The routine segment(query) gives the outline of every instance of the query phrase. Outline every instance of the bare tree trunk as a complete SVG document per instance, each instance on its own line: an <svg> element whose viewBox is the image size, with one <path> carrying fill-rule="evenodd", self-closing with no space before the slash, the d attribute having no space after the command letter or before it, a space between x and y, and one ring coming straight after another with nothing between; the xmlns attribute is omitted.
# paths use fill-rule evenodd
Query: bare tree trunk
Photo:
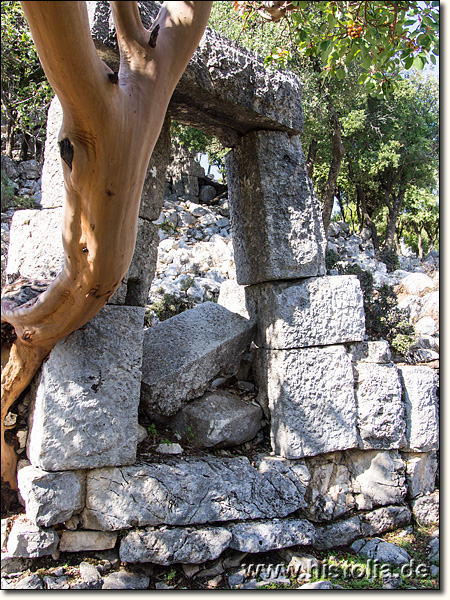
<svg viewBox="0 0 450 600"><path fill-rule="evenodd" d="M317 152L317 141L314 137L310 143L308 150L308 154L306 162L307 172L307 176L312 180L314 170L314 166Z"/></svg>
<svg viewBox="0 0 450 600"><path fill-rule="evenodd" d="M333 114L329 119L333 129L332 146L332 158L325 190L322 216L325 232L327 232L331 218L333 208L338 176L344 154L344 147L342 143L341 132L341 126L337 117Z"/></svg>
<svg viewBox="0 0 450 600"><path fill-rule="evenodd" d="M388 216L386 233L385 248L389 250L393 250L394 239L396 228L398 216L399 216L406 190L400 187L400 191L395 195L391 195L392 199L392 203L388 203Z"/></svg>
<svg viewBox="0 0 450 600"><path fill-rule="evenodd" d="M352 162L349 156L348 163L348 167L350 180L355 184L357 195L357 203L360 207L361 213L361 225L363 228L365 224L370 228L371 232L372 241L374 246L375 252L379 253L379 242L378 235L375 224L373 222L369 214L367 206L366 196L361 184L356 181L354 174Z"/></svg>
<svg viewBox="0 0 450 600"><path fill-rule="evenodd" d="M65 260L63 271L40 293L22 305L17 299L18 288L27 282L20 281L8 287L2 305L2 322L13 326L8 357L2 353L2 452L7 458L2 463L1 477L16 488L15 462L4 440L3 419L12 403L30 382L45 357L56 343L89 321L106 303L120 284L129 267L135 246L140 199L148 162L159 135L171 95L198 44L206 26L212 2L198 1L174 1L164 3L150 31L142 26L136 1L111 1L120 52L120 68L118 77L99 59L90 33L86 2L58 1L27 1L22 3L43 68L63 107L63 123L59 138L65 184L65 198L63 212L63 241Z"/></svg>

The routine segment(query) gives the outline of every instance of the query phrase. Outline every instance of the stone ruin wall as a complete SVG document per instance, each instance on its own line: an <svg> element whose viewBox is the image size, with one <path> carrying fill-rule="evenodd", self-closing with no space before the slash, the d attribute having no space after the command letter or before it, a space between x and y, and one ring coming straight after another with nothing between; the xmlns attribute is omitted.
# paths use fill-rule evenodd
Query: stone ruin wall
<svg viewBox="0 0 450 600"><path fill-rule="evenodd" d="M19 463L19 487L28 518L49 541L44 553L111 548L117 543L119 531L127 530L120 540L120 557L123 562L196 563L218 557L227 547L249 553L300 545L326 549L408 524L413 517L421 523L437 521L438 499L434 491L438 448L438 415L435 372L428 367L395 366L386 342L365 342L363 297L355 276L325 276L324 254L326 245L319 205L308 177L299 135L302 129L301 84L292 74L269 74L256 56L208 30L177 88L149 167L141 204L136 251L128 273L114 297L91 322L55 347L29 393L30 410L27 460ZM226 160L237 281L224 285L218 304L208 302L144 330L144 307L155 269L159 237L155 222L160 217L170 146L170 118L204 128L233 148ZM254 346L254 374L260 408L254 409L252 420L270 421L272 453L256 457L174 456L135 460L139 437L138 408L151 419L170 419L195 403L220 373L235 367L252 342ZM57 142L62 113L56 100L49 113L40 210L17 212L12 223L8 278L55 276L63 264L60 234L63 185ZM107 2L88 2L92 29L99 52L113 67L117 62L117 50ZM156 12L152 2L140 3L146 27ZM11 533L7 551L20 557L20 537Z"/></svg>

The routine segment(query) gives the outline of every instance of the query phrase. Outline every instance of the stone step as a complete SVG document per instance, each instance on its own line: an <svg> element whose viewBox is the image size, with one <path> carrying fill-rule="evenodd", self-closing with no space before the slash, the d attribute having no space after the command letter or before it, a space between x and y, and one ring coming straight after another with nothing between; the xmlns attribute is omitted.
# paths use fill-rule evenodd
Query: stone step
<svg viewBox="0 0 450 600"><path fill-rule="evenodd" d="M267 519L286 516L305 506L304 497L309 473L305 466L291 464L287 461L261 461L259 468L255 468L246 457L220 458L206 456L183 458L167 458L120 468L93 469L87 472L86 487L86 506L82 514L82 526L87 529L110 531L126 528L162 525L190 525L235 520Z"/></svg>
<svg viewBox="0 0 450 600"><path fill-rule="evenodd" d="M254 336L254 323L212 302L206 302L145 330L144 335L141 400L141 406L150 418L159 415L172 416L188 401L201 396L211 380L223 370L228 370L238 362L241 355L250 344Z"/></svg>

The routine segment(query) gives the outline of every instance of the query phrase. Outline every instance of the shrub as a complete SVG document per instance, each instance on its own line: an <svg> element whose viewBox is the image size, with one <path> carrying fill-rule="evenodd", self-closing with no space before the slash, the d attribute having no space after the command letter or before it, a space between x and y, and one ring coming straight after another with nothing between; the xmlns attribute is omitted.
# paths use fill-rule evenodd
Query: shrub
<svg viewBox="0 0 450 600"><path fill-rule="evenodd" d="M397 254L394 250L390 250L385 248L380 251L378 257L380 261L386 264L387 270L390 273L400 268L399 258Z"/></svg>
<svg viewBox="0 0 450 600"><path fill-rule="evenodd" d="M327 272L327 274L329 274L331 270L335 268L336 264L340 259L339 255L336 251L332 250L327 250L325 256L325 261Z"/></svg>

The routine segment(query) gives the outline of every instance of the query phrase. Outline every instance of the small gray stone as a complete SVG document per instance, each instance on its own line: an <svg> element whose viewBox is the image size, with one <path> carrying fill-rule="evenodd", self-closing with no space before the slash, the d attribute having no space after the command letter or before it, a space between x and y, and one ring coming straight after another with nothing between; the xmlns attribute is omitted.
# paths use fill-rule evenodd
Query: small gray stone
<svg viewBox="0 0 450 600"><path fill-rule="evenodd" d="M68 580L66 576L58 577L45 576L43 579L46 585L47 589L58 590L69 589Z"/></svg>
<svg viewBox="0 0 450 600"><path fill-rule="evenodd" d="M106 306L86 325L56 345L43 365L40 381L37 390L29 439L28 456L33 465L49 471L62 471L133 463L136 457L137 435L137 418L140 390L143 324L144 308L135 307Z"/></svg>
<svg viewBox="0 0 450 600"><path fill-rule="evenodd" d="M327 580L321 580L315 582L307 583L298 588L298 589L302 590L317 589L326 589L328 590L333 589L333 583Z"/></svg>
<svg viewBox="0 0 450 600"><path fill-rule="evenodd" d="M254 305L258 320L257 334L255 342L258 346L273 349L286 349L303 347L320 346L363 340L365 332L365 322L362 291L357 276L330 276L290 282L273 282L247 287L246 294L251 298L250 305Z"/></svg>
<svg viewBox="0 0 450 600"><path fill-rule="evenodd" d="M375 559L381 564L387 563L397 565L399 566L405 563L409 563L411 559L410 555L403 549L389 542L387 542L379 538L374 538L366 542L366 543L358 552L359 555L370 559Z"/></svg>
<svg viewBox="0 0 450 600"><path fill-rule="evenodd" d="M298 458L357 447L356 408L352 367L350 358L343 346L336 345L322 348L307 348L291 350L273 350L257 349L255 356L255 379L262 398L262 403L268 405L271 416L271 438L273 450L277 453L288 458Z"/></svg>
<svg viewBox="0 0 450 600"><path fill-rule="evenodd" d="M254 521L246 523L239 523L227 526L233 537L230 544L230 548L246 552L255 553L278 549L296 545L310 545L314 543L315 535L315 530L313 525L305 519L274 519L270 521Z"/></svg>
<svg viewBox="0 0 450 600"><path fill-rule="evenodd" d="M27 516L38 526L46 527L67 521L75 511L79 511L84 507L85 481L85 473L81 471L49 472L33 466L28 466L21 469L18 473L18 485L20 493L25 502Z"/></svg>
<svg viewBox="0 0 450 600"><path fill-rule="evenodd" d="M16 590L24 589L37 590L44 589L44 585L40 577L36 574L32 574L18 581L12 588Z"/></svg>
<svg viewBox="0 0 450 600"><path fill-rule="evenodd" d="M400 366L399 372L403 390L403 397L406 409L406 432L407 440L404 450L424 452L438 449L439 445L438 404L436 393L437 376L432 368L421 366Z"/></svg>
<svg viewBox="0 0 450 600"><path fill-rule="evenodd" d="M103 580L100 574L95 566L87 562L82 561L79 566L81 580L88 585L88 589L101 589L103 584Z"/></svg>
<svg viewBox="0 0 450 600"><path fill-rule="evenodd" d="M421 525L427 526L435 523L439 523L439 491L435 491L433 494L416 497L412 502L412 508L413 514L417 522Z"/></svg>
<svg viewBox="0 0 450 600"><path fill-rule="evenodd" d="M321 550L328 549L340 546L348 545L361 535L361 521L357 515L346 520L333 523L329 525L321 526L323 525L316 526L316 539L314 545L316 548Z"/></svg>
<svg viewBox="0 0 450 600"><path fill-rule="evenodd" d="M205 185L200 188L199 198L201 202L206 203L210 202L211 201L215 198L217 194L216 190L213 186L207 185Z"/></svg>
<svg viewBox="0 0 450 600"><path fill-rule="evenodd" d="M24 517L19 517L15 521L8 538L7 547L8 555L12 557L35 558L43 556L51 555L56 551L59 541L59 537L56 532L50 529L44 529L33 524Z"/></svg>
<svg viewBox="0 0 450 600"><path fill-rule="evenodd" d="M176 431L187 438L189 442L198 447L212 447L216 446L227 447L239 445L253 439L261 427L262 411L260 407L248 404L234 394L224 391L219 391L212 393L208 393L184 406L170 422L171 427Z"/></svg>
<svg viewBox="0 0 450 600"><path fill-rule="evenodd" d="M175 563L191 563L198 564L216 558L230 545L232 534L224 528L216 527L196 529L184 528L140 531L132 531L122 540L120 548L120 557L122 561L131 563L142 562L151 562L156 564L167 565Z"/></svg>
<svg viewBox="0 0 450 600"><path fill-rule="evenodd" d="M251 342L254 332L254 325L246 319L212 302L206 302L147 329L144 333L144 351L143 356L141 401L142 407L151 417L155 414L173 415L189 400L202 394L209 382L223 369L234 363Z"/></svg>
<svg viewBox="0 0 450 600"><path fill-rule="evenodd" d="M98 551L114 548L117 540L117 533L112 532L90 531L62 531L59 549L62 552L75 552Z"/></svg>
<svg viewBox="0 0 450 600"><path fill-rule="evenodd" d="M406 463L406 475L408 487L408 497L414 498L420 495L430 494L435 490L436 476L438 466L437 455L435 451L430 452L412 453L402 453L402 457Z"/></svg>
<svg viewBox="0 0 450 600"><path fill-rule="evenodd" d="M183 449L180 444L176 443L168 443L162 442L164 443L159 444L155 450L157 452L161 454L174 455L178 455L183 453Z"/></svg>
<svg viewBox="0 0 450 600"><path fill-rule="evenodd" d="M360 515L361 521L361 528L363 536L371 536L388 531L397 529L406 525L411 522L412 517L411 512L407 506L386 506Z"/></svg>

